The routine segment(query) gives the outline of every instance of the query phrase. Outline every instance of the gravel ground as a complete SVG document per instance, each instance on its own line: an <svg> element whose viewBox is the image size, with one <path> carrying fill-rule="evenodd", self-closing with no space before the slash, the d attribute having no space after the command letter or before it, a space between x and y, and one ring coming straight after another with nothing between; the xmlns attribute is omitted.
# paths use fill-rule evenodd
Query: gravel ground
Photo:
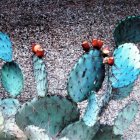
<svg viewBox="0 0 140 140"><path fill-rule="evenodd" d="M104 40L105 44L113 48L114 44L114 40L112 34L117 22L127 16L132 15L138 15L140 12L140 4L139 0L115 0L111 1L107 0L71 0L32 0L1 0L0 7L0 30L9 34L13 43L14 51L13 59L20 65L23 71L25 78L25 84L24 89L19 99L23 102L30 99L36 95L36 88L34 79L33 75L32 64L32 60L31 43L35 42L39 43L45 48L46 54L44 58L47 68L48 72L49 90L49 94L59 94L63 96L67 94L66 90L66 86L67 78L69 72L73 66L75 62L83 52L81 46L81 42L86 39L86 40L90 40L93 38L100 38ZM112 124L117 112L131 100L136 99L140 104L139 85L138 87L139 78L130 97L129 97L122 101L116 101L112 100L106 110L101 119L102 124ZM140 140L140 110L128 131L125 133L124 138L126 140ZM7 94L1 86L0 94L1 98L7 97ZM82 103L80 106L84 108L86 103ZM0 61L0 65L4 64Z"/></svg>

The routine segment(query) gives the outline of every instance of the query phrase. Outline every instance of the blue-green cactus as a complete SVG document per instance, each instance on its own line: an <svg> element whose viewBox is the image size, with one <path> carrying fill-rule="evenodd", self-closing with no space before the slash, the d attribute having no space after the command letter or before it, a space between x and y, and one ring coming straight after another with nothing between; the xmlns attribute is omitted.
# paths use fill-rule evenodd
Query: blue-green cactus
<svg viewBox="0 0 140 140"><path fill-rule="evenodd" d="M70 140L70 139L66 137L62 137L62 138L57 139L59 140Z"/></svg>
<svg viewBox="0 0 140 140"><path fill-rule="evenodd" d="M105 67L103 63L103 56L101 50L96 50L92 48L89 52L87 52L82 56L74 67L69 76L67 89L69 94L71 98L74 102L80 102L88 98L88 105L83 118L78 121L80 115L76 104L66 98L58 96L47 96L48 85L47 78L47 73L43 59L33 56L33 65L35 79L37 86L37 95L44 98L35 98L30 102L25 103L19 110L16 114L16 111L19 106L19 102L17 100L11 99L0 100L0 109L4 115L1 117L0 115L0 130L3 122L2 118L4 116L10 117L16 115L15 120L19 127L24 130L27 135L28 139L43 139L50 140L54 139L63 140L69 140L73 139L78 140L121 140L121 136L128 127L134 118L138 110L138 103L135 101L133 102L122 110L115 121L114 128L106 126L102 127L99 123L99 118L101 114L102 109L109 101L112 94L112 87L120 92L112 96L117 99L121 99L128 96L133 86L134 81L136 80L140 72L140 57L138 48L134 44L125 42L139 42L140 40L139 35L140 37L140 17L129 17L120 23L116 28L114 32L114 36L116 44L118 48L114 51L115 64L111 67L112 73L112 77L110 78L111 84L109 84L107 79L107 91L102 96L95 92L98 92L102 85L102 83L105 77ZM23 76L21 71L18 65L14 62L10 62L5 64L2 68L1 73L1 79L3 86L9 93L13 97L19 95L23 87ZM6 61L12 61L12 48L11 44L10 39L6 37L0 32L0 47L3 47L0 53L0 57ZM12 139L14 135L14 137L19 134L18 127L15 133L6 133L0 132L0 138ZM5 128L6 132L11 132L11 126L15 128L16 124L7 122L5 124ZM7 56L5 51L7 49L9 54ZM110 71L106 74L109 75ZM6 47L4 51L3 49Z"/></svg>
<svg viewBox="0 0 140 140"><path fill-rule="evenodd" d="M67 89L68 91L68 93L73 100L73 101L78 102L85 100L88 96L88 95L91 91L92 90L97 91L101 88L103 80L104 80L105 73L105 69L103 63L102 64L102 59L101 52L97 50L90 50L90 51L82 56L76 64L72 70L69 76Z"/></svg>
<svg viewBox="0 0 140 140"><path fill-rule="evenodd" d="M98 122L100 115L101 112L103 107L109 102L112 92L112 88L111 85L108 80L108 75L105 80L107 83L105 92L102 96L92 91L88 99L88 104L84 114L83 118L82 118L87 126L93 126ZM109 70L108 73L109 75Z"/></svg>
<svg viewBox="0 0 140 140"><path fill-rule="evenodd" d="M4 33L0 32L0 58L3 59L3 60L8 62L12 61L12 44L10 38L8 37L9 36Z"/></svg>
<svg viewBox="0 0 140 140"><path fill-rule="evenodd" d="M133 83L137 78L140 73L140 56L138 48L133 44L131 43L126 43L124 44L119 46L114 52L114 58L115 62L114 66L111 67L112 73L112 77L110 79L114 88L120 88L128 85Z"/></svg>
<svg viewBox="0 0 140 140"><path fill-rule="evenodd" d="M76 121L79 117L79 112L76 105L69 100L63 97L57 96L46 96L46 97L38 99L35 99L30 102L24 104L21 109L17 113L15 118L18 125L22 130L28 125L34 125L39 127L43 129L46 129L47 133L48 133L52 136L56 135L58 133L66 126L71 122L72 122Z"/></svg>
<svg viewBox="0 0 140 140"><path fill-rule="evenodd" d="M98 94L97 96L96 93L92 92L88 99L88 104L84 115L83 118L84 121L87 126L94 126L94 124L98 121L98 117L100 116L98 116L101 109L101 107L102 101L97 98Z"/></svg>
<svg viewBox="0 0 140 140"><path fill-rule="evenodd" d="M4 118L10 118L15 115L20 105L19 101L16 99L9 98L5 99L0 99L0 110L2 111Z"/></svg>
<svg viewBox="0 0 140 140"><path fill-rule="evenodd" d="M4 132L0 132L0 139L3 140L16 140L16 138L15 137Z"/></svg>
<svg viewBox="0 0 140 140"><path fill-rule="evenodd" d="M4 119L1 109L0 111L0 132L1 132L4 126Z"/></svg>
<svg viewBox="0 0 140 140"><path fill-rule="evenodd" d="M29 140L53 140L50 138L49 137L45 131L44 129L39 129L41 128L31 125L30 125L26 127L24 131L26 135Z"/></svg>
<svg viewBox="0 0 140 140"><path fill-rule="evenodd" d="M136 101L132 101L132 102L126 105L119 113L115 121L113 128L114 134L119 135L123 135L125 130L128 128L134 119L138 111L138 103Z"/></svg>
<svg viewBox="0 0 140 140"><path fill-rule="evenodd" d="M35 55L33 57L33 62L34 74L36 82L37 88L37 92L38 96L43 97L47 94L48 87L47 76L46 66L45 65L42 58L40 58Z"/></svg>
<svg viewBox="0 0 140 140"><path fill-rule="evenodd" d="M125 19L119 22L119 23L115 29L114 34L114 36L115 42L117 46L122 44L132 42L130 43L135 43L140 42L140 16L130 16Z"/></svg>
<svg viewBox="0 0 140 140"><path fill-rule="evenodd" d="M4 127L2 131L0 131L0 140L27 140L27 138L23 132L24 131L21 131L15 123L11 121L11 118L9 118L9 120L4 121Z"/></svg>
<svg viewBox="0 0 140 140"><path fill-rule="evenodd" d="M76 122L69 125L63 129L60 135L61 139L63 137L68 138L68 140L92 140L99 128L99 123L97 123L92 127L90 127L86 125L85 124L82 120L80 120Z"/></svg>
<svg viewBox="0 0 140 140"><path fill-rule="evenodd" d="M23 88L24 81L22 72L20 68L17 63L13 62L8 62L4 64L1 71L1 78L2 84L5 89L9 94L10 96L15 97L20 94Z"/></svg>
<svg viewBox="0 0 140 140"><path fill-rule="evenodd" d="M125 87L121 88L113 89L112 91L113 97L111 97L115 100L121 100L129 96L131 92L133 89L134 84L133 83Z"/></svg>
<svg viewBox="0 0 140 140"><path fill-rule="evenodd" d="M99 130L95 136L92 140L122 140L121 136L118 135L118 136L114 134L113 135L113 131L112 127L108 126L101 126Z"/></svg>

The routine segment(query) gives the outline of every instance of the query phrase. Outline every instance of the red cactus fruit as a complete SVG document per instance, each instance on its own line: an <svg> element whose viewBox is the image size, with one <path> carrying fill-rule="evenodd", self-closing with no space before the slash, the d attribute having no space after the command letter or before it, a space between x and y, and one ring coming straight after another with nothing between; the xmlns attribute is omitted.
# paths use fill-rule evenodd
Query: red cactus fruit
<svg viewBox="0 0 140 140"><path fill-rule="evenodd" d="M41 44L32 44L32 52L36 53L37 51L38 50L43 48L39 45Z"/></svg>
<svg viewBox="0 0 140 140"><path fill-rule="evenodd" d="M107 65L108 63L111 67L114 63L114 57L108 57L108 60Z"/></svg>
<svg viewBox="0 0 140 140"><path fill-rule="evenodd" d="M36 56L41 57L45 56L44 55L44 50L42 49L38 49L36 52Z"/></svg>
<svg viewBox="0 0 140 140"><path fill-rule="evenodd" d="M102 40L94 39L93 38L92 43L93 48L100 50L101 49L103 45L103 41Z"/></svg>
<svg viewBox="0 0 140 140"><path fill-rule="evenodd" d="M90 50L90 46L88 42L89 41L85 41L82 43L82 47L85 52L88 52Z"/></svg>
<svg viewBox="0 0 140 140"><path fill-rule="evenodd" d="M114 63L114 57L106 57L103 59L103 63L106 64L110 65L111 67Z"/></svg>
<svg viewBox="0 0 140 140"><path fill-rule="evenodd" d="M37 55L35 56L42 57L44 56L44 51L41 46L40 44L33 44L32 47L32 51Z"/></svg>

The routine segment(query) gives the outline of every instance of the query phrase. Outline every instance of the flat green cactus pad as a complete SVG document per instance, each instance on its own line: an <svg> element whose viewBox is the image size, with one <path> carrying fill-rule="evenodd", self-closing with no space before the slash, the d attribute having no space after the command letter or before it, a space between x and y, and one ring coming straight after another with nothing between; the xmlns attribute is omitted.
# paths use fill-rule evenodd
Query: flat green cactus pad
<svg viewBox="0 0 140 140"><path fill-rule="evenodd" d="M82 56L76 64L72 70L69 76L68 85L67 87L68 93L72 99L73 101L78 102L85 100L88 96L88 95L91 91L92 90L97 91L101 88L103 80L104 80L105 74L105 70L104 66L102 62L103 61L102 59L101 52L97 50L90 50L90 51Z"/></svg>
<svg viewBox="0 0 140 140"><path fill-rule="evenodd" d="M13 136L7 134L3 132L0 132L0 139L3 140L15 140L17 139Z"/></svg>
<svg viewBox="0 0 140 140"><path fill-rule="evenodd" d="M136 114L137 114L138 110L138 103L135 101L131 102L131 103L126 105L119 113L115 121L113 129L114 133L114 134L119 135L123 135L124 132L127 128L128 130L128 128L134 119Z"/></svg>
<svg viewBox="0 0 140 140"><path fill-rule="evenodd" d="M22 132L16 124L15 124L14 120L11 120L11 118L7 120L5 120L4 124L4 128L0 133L0 140L27 140L27 138L23 132L23 130Z"/></svg>
<svg viewBox="0 0 140 140"><path fill-rule="evenodd" d="M134 44L130 43L126 43L122 45L121 45L115 50L113 56L114 54L114 60L115 60L114 64L111 68L112 72L112 77L110 79L114 88L119 88L130 85L131 84L135 81L140 73L140 54L138 48Z"/></svg>
<svg viewBox="0 0 140 140"><path fill-rule="evenodd" d="M68 137L64 137L57 140L71 140L67 138Z"/></svg>
<svg viewBox="0 0 140 140"><path fill-rule="evenodd" d="M114 89L112 92L113 96L113 98L112 96L113 100L121 100L129 96L133 88L134 84L133 83L125 87L121 88Z"/></svg>
<svg viewBox="0 0 140 140"><path fill-rule="evenodd" d="M29 140L51 140L51 138L48 138L50 137L46 134L44 129L39 129L41 128L31 125L29 126L27 126L24 131L26 135Z"/></svg>
<svg viewBox="0 0 140 140"><path fill-rule="evenodd" d="M108 82L107 87L107 88L104 94L101 96L97 94L92 91L88 99L88 103L87 107L85 111L85 113L82 119L83 119L86 125L92 127L90 126L94 126L97 122L100 116L99 116L103 106L109 102L112 92L112 88L110 84Z"/></svg>
<svg viewBox="0 0 140 140"><path fill-rule="evenodd" d="M102 126L95 136L93 140L122 140L121 136L117 136L113 134L113 132L112 127L108 126Z"/></svg>
<svg viewBox="0 0 140 140"><path fill-rule="evenodd" d="M16 99L8 98L6 99L1 99L0 102L0 110L2 111L4 118L10 118L15 115L20 105L19 101Z"/></svg>
<svg viewBox="0 0 140 140"><path fill-rule="evenodd" d="M46 97L38 99L35 99L30 102L24 104L22 108L20 109L16 115L15 120L16 118L16 122L21 129L23 130L26 126L30 125L34 125L46 130L47 133L51 135L48 136L53 136L60 132L60 131L70 123L76 121L78 118L79 120L79 111L77 110L77 106L69 100L63 97L59 96L46 96Z"/></svg>
<svg viewBox="0 0 140 140"><path fill-rule="evenodd" d="M47 75L46 67L44 63L42 58L40 58L35 55L33 57L33 64L34 74L36 82L37 88L37 92L38 96L44 97L47 93L48 88Z"/></svg>
<svg viewBox="0 0 140 140"><path fill-rule="evenodd" d="M2 112L0 110L0 132L1 132L4 126L3 127L4 123L4 118Z"/></svg>
<svg viewBox="0 0 140 140"><path fill-rule="evenodd" d="M125 19L119 22L119 23L115 29L114 34L114 36L115 42L117 46L121 44L128 43L128 42L135 43L140 42L140 16L130 16Z"/></svg>
<svg viewBox="0 0 140 140"><path fill-rule="evenodd" d="M2 84L5 89L9 94L10 96L15 97L20 94L23 88L24 80L23 81L23 76L22 72L17 63L13 62L8 62L4 64L1 71L1 78Z"/></svg>
<svg viewBox="0 0 140 140"><path fill-rule="evenodd" d="M96 124L94 125L96 126L90 127L86 125L85 124L81 119L80 121L78 121L69 125L61 132L60 137L65 137L69 139L67 140L92 140L94 136L98 130L99 129L99 125L98 123Z"/></svg>
<svg viewBox="0 0 140 140"><path fill-rule="evenodd" d="M98 120L98 116L101 109L102 104L102 100L99 100L97 99L97 95L93 92L92 92L88 99L88 104L84 115L83 118L82 118L87 126L94 126L95 124Z"/></svg>
<svg viewBox="0 0 140 140"><path fill-rule="evenodd" d="M0 58L3 59L3 60L8 62L12 61L12 44L10 38L8 37L9 36L4 33L0 32Z"/></svg>

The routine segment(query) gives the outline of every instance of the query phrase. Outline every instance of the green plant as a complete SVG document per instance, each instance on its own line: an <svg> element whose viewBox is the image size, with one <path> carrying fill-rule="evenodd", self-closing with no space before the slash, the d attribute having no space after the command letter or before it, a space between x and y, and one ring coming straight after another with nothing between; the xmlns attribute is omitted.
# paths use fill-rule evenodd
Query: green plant
<svg viewBox="0 0 140 140"><path fill-rule="evenodd" d="M47 95L48 88L47 71L42 57L40 58L34 54L33 57L33 66L35 79L37 86L37 96L32 100L21 105L17 99L13 99L20 95L24 82L23 74L17 63L12 61L12 51L11 42L8 36L0 32L0 42L1 40L0 49L0 57L7 62L3 66L1 72L1 81L3 86L11 98L0 100L0 138L13 139L17 139L44 140L70 140L74 139L79 140L103 140L121 140L124 132L129 126L134 119L136 114L138 111L138 104L135 100L128 104L119 112L114 124L114 126L102 126L99 120L104 107L109 103L110 99L122 99L129 96L130 92L133 87L133 84L137 78L140 72L140 58L139 51L136 45L131 43L140 42L140 32L136 30L139 28L140 20L140 16L133 16L125 19L118 24L114 32L114 37L116 44L111 63L108 63L108 59L105 59L104 63L112 64L109 66L103 63L104 58L103 51L99 49L103 43L102 41L99 47L95 40L94 40L92 49L89 45L88 49L83 46L84 50L86 51L80 58L73 68L69 75L67 87L68 94L69 96L64 97L55 95L51 96ZM80 114L77 106L77 102L81 102L87 99L89 101L85 112L82 118L80 118ZM97 92L102 88L102 84L105 79L107 79L107 90L101 97ZM118 92L117 94L113 93L115 88ZM8 52L2 50L6 48ZM126 124L122 126L122 121ZM108 52L107 54L104 56L108 56Z"/></svg>

